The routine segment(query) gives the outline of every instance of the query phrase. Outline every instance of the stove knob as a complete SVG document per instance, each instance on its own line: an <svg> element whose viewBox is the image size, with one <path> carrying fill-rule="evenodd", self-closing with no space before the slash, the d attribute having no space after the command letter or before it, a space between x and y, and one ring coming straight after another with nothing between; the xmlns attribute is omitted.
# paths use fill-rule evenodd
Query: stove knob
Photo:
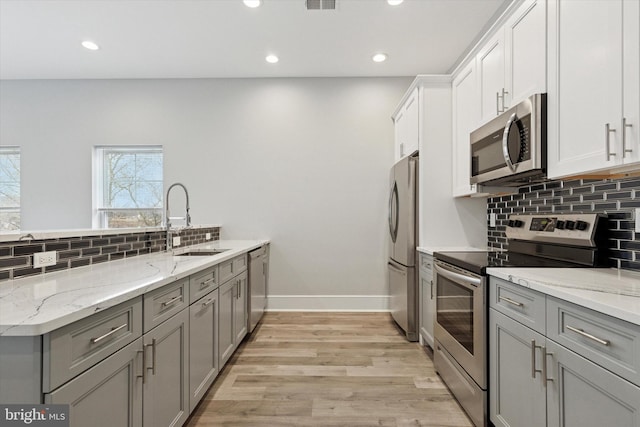
<svg viewBox="0 0 640 427"><path fill-rule="evenodd" d="M576 222L571 220L567 220L565 223L565 228L568 230L574 230L575 228Z"/></svg>
<svg viewBox="0 0 640 427"><path fill-rule="evenodd" d="M555 228L561 230L565 229L565 221L563 220L558 220L556 223Z"/></svg>
<svg viewBox="0 0 640 427"><path fill-rule="evenodd" d="M586 230L588 227L589 225L590 224L584 221L577 221L576 224L576 229L582 231Z"/></svg>

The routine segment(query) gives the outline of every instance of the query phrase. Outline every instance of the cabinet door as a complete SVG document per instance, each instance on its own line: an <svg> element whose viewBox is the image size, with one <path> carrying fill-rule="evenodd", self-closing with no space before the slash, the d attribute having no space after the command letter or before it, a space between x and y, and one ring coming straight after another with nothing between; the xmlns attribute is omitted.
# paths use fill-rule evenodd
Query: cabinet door
<svg viewBox="0 0 640 427"><path fill-rule="evenodd" d="M219 312L218 301L218 290L216 289L191 305L189 309L189 367L190 413L205 394L219 372L218 335L218 316Z"/></svg>
<svg viewBox="0 0 640 427"><path fill-rule="evenodd" d="M45 403L56 404L69 404L70 426L75 427L93 426L98 427L142 427L142 372L144 368L142 362L142 338L138 338L127 346L49 394L45 394Z"/></svg>
<svg viewBox="0 0 640 427"><path fill-rule="evenodd" d="M189 404L188 379L189 369L189 333L188 329L189 315L189 310L183 310L143 336L145 350L146 372L143 397L144 424L149 427L162 426L180 426L185 422L189 414Z"/></svg>
<svg viewBox="0 0 640 427"><path fill-rule="evenodd" d="M569 426L594 427L613 426L640 427L640 388L548 339L547 348L549 368L548 375L553 380L548 382L547 391L548 418L547 423L548 427Z"/></svg>
<svg viewBox="0 0 640 427"><path fill-rule="evenodd" d="M534 93L546 93L546 0L527 0L509 19L505 26L505 84L507 93L505 97L505 106L510 107L525 99Z"/></svg>
<svg viewBox="0 0 640 427"><path fill-rule="evenodd" d="M245 336L247 332L248 315L247 308L247 294L248 276L246 272L236 277L233 281L237 281L237 287L236 296L234 300L234 349L238 346Z"/></svg>
<svg viewBox="0 0 640 427"><path fill-rule="evenodd" d="M453 197L464 196L476 193L477 186L470 184L471 165L470 160L470 133L477 127L479 120L479 103L475 67L475 62L473 62L461 71L453 82L453 136L452 153L453 163L452 167L453 173Z"/></svg>
<svg viewBox="0 0 640 427"><path fill-rule="evenodd" d="M412 93L411 97L407 101L405 105L405 115L406 137L406 144L404 148L404 155L408 155L419 149L419 91L417 87Z"/></svg>
<svg viewBox="0 0 640 427"><path fill-rule="evenodd" d="M406 132L407 128L405 122L406 122L404 109L402 109L395 118L394 123L395 144L394 145L394 157L395 161L400 160L404 156L405 150Z"/></svg>
<svg viewBox="0 0 640 427"><path fill-rule="evenodd" d="M614 167L622 161L621 145L622 95L622 0L596 1L549 0L548 131L548 169L550 178L579 174ZM606 133L607 125L611 132Z"/></svg>
<svg viewBox="0 0 640 427"><path fill-rule="evenodd" d="M234 327L235 298L237 290L235 278L220 286L219 291L219 327L218 331L219 337L219 360L221 369L233 353L234 347L234 340L235 336Z"/></svg>
<svg viewBox="0 0 640 427"><path fill-rule="evenodd" d="M422 337L426 344L433 348L434 342L434 323L435 307L433 275L432 270L421 270L420 273L421 301L420 324L421 324L420 331Z"/></svg>
<svg viewBox="0 0 640 427"><path fill-rule="evenodd" d="M496 427L504 427L508 426L517 427L539 427L545 425L546 412L545 389L544 382L541 377L542 355L542 349L535 346L543 346L545 341L544 336L507 317L493 309L490 309L489 330L490 347L489 354L490 359L489 364L490 418Z"/></svg>
<svg viewBox="0 0 640 427"><path fill-rule="evenodd" d="M623 73L623 83L624 87L623 98L623 112L626 125L624 129L625 146L620 148L624 154L626 163L633 163L640 162L640 2L636 0L624 0L623 5Z"/></svg>
<svg viewBox="0 0 640 427"><path fill-rule="evenodd" d="M504 101L505 83L504 40L504 31L499 31L486 45L478 54L476 59L477 69L478 86L480 99L480 119L483 123L495 117L500 113L504 111L506 106Z"/></svg>

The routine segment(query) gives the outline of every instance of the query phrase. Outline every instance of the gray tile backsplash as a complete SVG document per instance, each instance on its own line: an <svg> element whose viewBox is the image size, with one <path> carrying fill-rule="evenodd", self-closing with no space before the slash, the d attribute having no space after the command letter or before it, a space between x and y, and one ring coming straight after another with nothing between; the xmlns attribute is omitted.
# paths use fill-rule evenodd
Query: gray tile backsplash
<svg viewBox="0 0 640 427"><path fill-rule="evenodd" d="M49 272L101 263L166 250L166 233L162 231L141 232L104 235L89 235L78 237L59 238L43 240L17 241L0 243L0 281ZM205 242L206 233L211 233L211 240L220 240L220 227L215 227L184 229L177 232L173 230L173 236L181 236L181 247L188 246ZM33 254L39 252L57 250L58 261L55 265L39 268L33 268Z"/></svg>
<svg viewBox="0 0 640 427"><path fill-rule="evenodd" d="M635 178L597 180L593 179L580 179L568 181L553 181L519 188L517 194L489 198L487 203L488 219L490 213L496 213L496 227L488 227L488 247L498 249L507 249L508 243L505 235L506 223L509 214L514 213L604 213L608 215L609 235L608 245L610 265L616 268L640 271L640 233L634 232L636 219L634 215L635 208L640 207L640 178Z"/></svg>

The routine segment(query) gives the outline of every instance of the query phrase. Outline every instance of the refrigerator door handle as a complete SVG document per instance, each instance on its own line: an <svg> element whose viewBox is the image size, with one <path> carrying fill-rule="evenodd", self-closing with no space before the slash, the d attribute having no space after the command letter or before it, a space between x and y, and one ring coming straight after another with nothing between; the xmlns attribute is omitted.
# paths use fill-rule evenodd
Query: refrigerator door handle
<svg viewBox="0 0 640 427"><path fill-rule="evenodd" d="M394 182L389 201L389 227L392 240L395 244L397 238L398 226L398 191L397 184L398 183Z"/></svg>

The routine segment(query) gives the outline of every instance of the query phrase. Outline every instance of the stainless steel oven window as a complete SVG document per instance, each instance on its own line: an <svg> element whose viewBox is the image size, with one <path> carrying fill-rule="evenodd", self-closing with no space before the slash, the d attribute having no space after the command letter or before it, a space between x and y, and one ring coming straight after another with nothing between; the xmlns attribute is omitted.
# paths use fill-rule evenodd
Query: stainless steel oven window
<svg viewBox="0 0 640 427"><path fill-rule="evenodd" d="M473 290L463 286L441 275L438 277L437 290L436 315L438 323L458 342L470 353L474 355L474 327Z"/></svg>

